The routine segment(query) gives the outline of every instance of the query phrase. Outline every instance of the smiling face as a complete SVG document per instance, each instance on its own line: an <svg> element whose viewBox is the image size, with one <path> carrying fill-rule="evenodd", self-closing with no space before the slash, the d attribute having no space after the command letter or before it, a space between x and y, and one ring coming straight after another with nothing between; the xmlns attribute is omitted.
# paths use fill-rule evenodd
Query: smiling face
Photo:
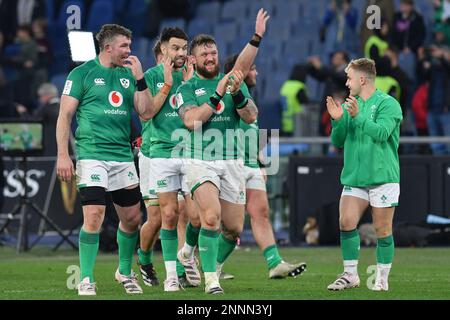
<svg viewBox="0 0 450 320"><path fill-rule="evenodd" d="M131 40L125 36L121 35L116 35L111 42L105 45L105 52L109 53L110 59L112 64L116 66L124 66L126 59L130 56L131 50Z"/></svg>
<svg viewBox="0 0 450 320"><path fill-rule="evenodd" d="M197 72L202 76L206 78L213 78L218 75L220 66L219 67L218 51L217 47L215 43L206 43L198 46L194 48L192 53L194 58L195 63Z"/></svg>
<svg viewBox="0 0 450 320"><path fill-rule="evenodd" d="M174 64L174 69L179 69L184 66L187 58L187 51L188 49L187 40L182 39L173 37L167 42L163 43L161 48L163 53L164 57L169 58Z"/></svg>

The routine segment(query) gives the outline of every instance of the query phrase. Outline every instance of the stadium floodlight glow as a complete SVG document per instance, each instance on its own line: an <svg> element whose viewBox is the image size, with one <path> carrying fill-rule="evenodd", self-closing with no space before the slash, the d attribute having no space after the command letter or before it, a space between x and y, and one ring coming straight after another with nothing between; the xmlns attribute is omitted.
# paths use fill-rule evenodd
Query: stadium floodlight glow
<svg viewBox="0 0 450 320"><path fill-rule="evenodd" d="M68 34L69 44L71 53L72 61L77 62L83 62L91 60L96 57L96 52L94 40L92 32L78 31L70 31Z"/></svg>

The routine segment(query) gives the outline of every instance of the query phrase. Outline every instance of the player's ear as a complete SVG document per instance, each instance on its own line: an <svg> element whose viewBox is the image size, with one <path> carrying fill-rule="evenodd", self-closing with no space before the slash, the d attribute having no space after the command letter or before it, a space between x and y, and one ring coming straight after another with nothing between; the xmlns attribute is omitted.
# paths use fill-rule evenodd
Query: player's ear
<svg viewBox="0 0 450 320"><path fill-rule="evenodd" d="M166 43L161 43L161 51L164 56L166 56L168 48L167 49L167 44L169 43L164 42Z"/></svg>

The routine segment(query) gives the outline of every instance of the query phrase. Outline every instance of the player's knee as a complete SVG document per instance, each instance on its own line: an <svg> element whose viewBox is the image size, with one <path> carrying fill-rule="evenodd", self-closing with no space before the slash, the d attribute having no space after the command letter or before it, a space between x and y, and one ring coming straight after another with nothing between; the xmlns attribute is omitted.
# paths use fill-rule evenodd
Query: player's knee
<svg viewBox="0 0 450 320"><path fill-rule="evenodd" d="M161 214L162 218L164 221L172 226L176 226L178 219L179 214L177 209L176 207L171 205L164 206L166 207L161 208Z"/></svg>
<svg viewBox="0 0 450 320"><path fill-rule="evenodd" d="M243 229L242 227L235 226L234 225L232 229L224 228L222 230L223 235L228 239L234 241L238 239L240 234L242 233Z"/></svg>
<svg viewBox="0 0 450 320"><path fill-rule="evenodd" d="M94 207L89 210L85 212L84 217L83 228L86 232L95 233L99 231L103 222L104 214L103 210Z"/></svg>
<svg viewBox="0 0 450 320"><path fill-rule="evenodd" d="M135 187L137 188L129 189L122 189L114 191L111 192L112 198L114 203L119 206L122 207L131 207L139 203L140 203L142 196L139 187Z"/></svg>
<svg viewBox="0 0 450 320"><path fill-rule="evenodd" d="M205 221L206 226L210 228L214 228L218 227L219 223L219 214L213 211L207 211L205 214L204 223Z"/></svg>
<svg viewBox="0 0 450 320"><path fill-rule="evenodd" d="M378 238L384 238L390 236L392 233L392 227L388 225L386 225L379 227L375 227L375 230Z"/></svg>
<svg viewBox="0 0 450 320"><path fill-rule="evenodd" d="M263 204L252 204L247 206L247 211L250 216L252 219L263 220L268 220L269 218L269 209L267 205Z"/></svg>
<svg viewBox="0 0 450 320"><path fill-rule="evenodd" d="M121 218L121 222L124 227L129 231L137 230L138 227L141 222L141 217L140 212L135 212L137 213L128 214L124 217Z"/></svg>
<svg viewBox="0 0 450 320"><path fill-rule="evenodd" d="M201 226L201 224L200 217L198 216L194 217L191 217L189 220L189 221L194 228L200 228Z"/></svg>
<svg viewBox="0 0 450 320"><path fill-rule="evenodd" d="M341 231L342 230L352 230L356 228L355 221L354 223L353 219L346 217L342 217L342 215L339 219L339 223Z"/></svg>

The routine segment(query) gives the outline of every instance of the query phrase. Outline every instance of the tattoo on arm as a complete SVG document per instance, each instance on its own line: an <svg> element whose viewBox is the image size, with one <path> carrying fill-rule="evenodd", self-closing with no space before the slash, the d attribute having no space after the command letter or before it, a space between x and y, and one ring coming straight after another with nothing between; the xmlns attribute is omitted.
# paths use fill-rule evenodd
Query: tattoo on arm
<svg viewBox="0 0 450 320"><path fill-rule="evenodd" d="M256 117L257 117L258 113L258 110L255 104L250 98L247 104L244 108L240 110L240 115L244 120L249 118Z"/></svg>

